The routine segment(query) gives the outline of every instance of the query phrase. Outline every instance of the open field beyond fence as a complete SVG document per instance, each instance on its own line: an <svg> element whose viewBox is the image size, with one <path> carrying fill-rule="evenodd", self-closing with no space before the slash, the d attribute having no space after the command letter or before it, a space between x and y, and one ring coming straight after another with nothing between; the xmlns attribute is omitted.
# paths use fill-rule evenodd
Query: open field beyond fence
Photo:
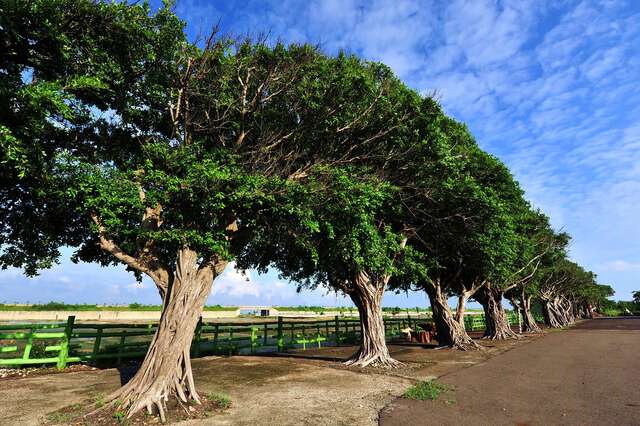
<svg viewBox="0 0 640 426"><path fill-rule="evenodd" d="M76 322L74 316L69 316L66 322L17 324L0 325L0 365L11 366L53 364L62 370L68 363L109 361L119 363L125 359L143 357L156 330L157 324L90 323ZM191 351L193 357L216 354L226 355L280 352L295 348L305 349L310 346L320 347L330 345L352 344L358 342L360 335L360 324L358 319L336 316L332 318L314 319L287 319L280 317L275 319L246 318L229 322L208 322L200 320L196 328ZM388 340L397 339L405 327L418 328L418 324L431 320L425 316L408 316L385 317L385 332ZM465 315L465 327L471 331L485 329L484 315ZM518 325L518 319L515 314L508 313L509 324Z"/></svg>

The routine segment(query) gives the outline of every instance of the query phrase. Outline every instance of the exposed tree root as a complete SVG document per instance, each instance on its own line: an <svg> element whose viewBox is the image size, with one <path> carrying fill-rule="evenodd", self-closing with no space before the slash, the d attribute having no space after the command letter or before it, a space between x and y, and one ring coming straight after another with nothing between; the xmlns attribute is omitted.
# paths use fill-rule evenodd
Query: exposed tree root
<svg viewBox="0 0 640 426"><path fill-rule="evenodd" d="M364 368L369 366L373 367L386 369L399 368L405 365L403 363L392 358L387 351L383 351L372 353L366 353L360 350L347 360L344 364L348 366L355 367Z"/></svg>
<svg viewBox="0 0 640 426"><path fill-rule="evenodd" d="M105 405L87 415L92 415L105 409L116 408L127 410L127 418L131 418L140 411L145 409L150 414L158 413L163 424L166 420L166 405L170 398L175 398L181 403L195 402L197 404L201 404L200 398L195 388L188 350L185 350L181 358L181 368L170 372L165 370L158 372L154 361L143 363L140 370L132 380L122 387L108 396ZM150 353L152 360L154 353ZM149 352L154 350L153 345Z"/></svg>
<svg viewBox="0 0 640 426"><path fill-rule="evenodd" d="M179 253L174 280L168 288L164 302L163 310L158 328L150 344L149 349L137 373L128 383L108 396L105 408L117 408L127 410L127 419L144 409L150 414L158 413L163 423L166 421L167 402L172 398L176 398L179 404L194 402L201 405L200 397L196 391L191 367L190 352L194 331L205 301L210 291L214 275L221 272L227 262L205 267L199 267L197 253L184 247Z"/></svg>
<svg viewBox="0 0 640 426"><path fill-rule="evenodd" d="M481 339L488 340L504 340L513 339L517 340L521 338L515 333L510 328L508 332L504 330L499 331L495 331L491 333L483 335Z"/></svg>
<svg viewBox="0 0 640 426"><path fill-rule="evenodd" d="M450 348L464 351L477 350L485 349L472 339L467 336L464 338L457 339L450 345L445 346Z"/></svg>
<svg viewBox="0 0 640 426"><path fill-rule="evenodd" d="M536 324L534 325L536 326L524 326L523 324L522 332L525 333L534 333L536 334L543 333L542 329Z"/></svg>

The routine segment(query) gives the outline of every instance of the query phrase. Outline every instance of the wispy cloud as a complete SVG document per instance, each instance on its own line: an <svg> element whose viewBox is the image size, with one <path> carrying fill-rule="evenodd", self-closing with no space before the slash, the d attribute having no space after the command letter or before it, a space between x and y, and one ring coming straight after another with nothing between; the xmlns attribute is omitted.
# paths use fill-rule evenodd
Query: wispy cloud
<svg viewBox="0 0 640 426"><path fill-rule="evenodd" d="M191 38L220 22L222 31L238 35L268 33L275 40L316 43L332 54L342 49L389 65L407 83L424 94L436 89L447 112L467 123L481 145L504 160L522 184L529 198L551 216L553 224L573 234L572 256L616 288L618 298L629 298L632 290L636 291L640 248L640 104L640 5L638 1L545 0L512 1L490 0L416 1L312 0L308 1L284 0L225 2L178 0L177 11L187 22ZM53 281L70 293L57 293L71 301L78 293L96 300L103 297L121 300L134 297L157 302L158 298L152 284L133 294L125 288L132 277L122 270L110 269L96 277L94 265L71 265L65 262L61 268L45 273L40 280L25 280L12 271L0 271L0 299L46 297L37 283ZM210 303L313 303L343 303L324 291L296 293L294 285L279 281L275 272L263 276L250 271L244 276L230 268L216 282ZM386 297L387 303L408 306L425 305L423 294ZM56 273L70 278L67 284L55 279ZM110 285L119 290L117 295L106 292Z"/></svg>

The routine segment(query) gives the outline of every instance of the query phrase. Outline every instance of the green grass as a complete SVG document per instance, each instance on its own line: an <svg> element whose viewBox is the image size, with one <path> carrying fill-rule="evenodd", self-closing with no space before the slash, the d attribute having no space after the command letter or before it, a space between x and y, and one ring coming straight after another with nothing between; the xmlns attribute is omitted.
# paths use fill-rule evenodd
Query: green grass
<svg viewBox="0 0 640 426"><path fill-rule="evenodd" d="M275 306L274 309L281 311L304 311L323 312L327 311L336 312L342 312L357 311L356 308L340 307L332 307L310 306L304 306Z"/></svg>
<svg viewBox="0 0 640 426"><path fill-rule="evenodd" d="M119 410L115 412L114 411L113 417L116 421L118 424L122 424L125 422L126 416L126 412Z"/></svg>
<svg viewBox="0 0 640 426"><path fill-rule="evenodd" d="M100 408L105 405L105 396L103 393L99 393L94 396L94 403L96 408Z"/></svg>
<svg viewBox="0 0 640 426"><path fill-rule="evenodd" d="M406 389L403 395L404 399L423 400L436 400L441 394L449 389L446 385L439 383L434 380L430 380L426 381L420 381Z"/></svg>
<svg viewBox="0 0 640 426"><path fill-rule="evenodd" d="M207 395L209 400L210 401L215 402L218 406L218 407L222 409L226 409L230 407L231 403L231 400L229 396L225 394L221 393L216 393L212 392Z"/></svg>
<svg viewBox="0 0 640 426"><path fill-rule="evenodd" d="M73 421L79 416L78 411L82 408L82 404L74 404L69 407L69 411L63 412L56 412L48 414L46 417L49 422L57 424L67 424Z"/></svg>
<svg viewBox="0 0 640 426"><path fill-rule="evenodd" d="M52 413L47 415L46 417L49 422L59 424L63 424L68 423L75 418L74 414L72 413L63 413L55 412L57 413Z"/></svg>
<svg viewBox="0 0 640 426"><path fill-rule="evenodd" d="M161 311L161 305L143 305L138 303L134 303L127 305L110 306L106 305L84 304L68 304L60 302L49 302L45 304L22 305L0 304L0 311ZM229 307L216 305L205 306L204 311L235 311L238 307Z"/></svg>

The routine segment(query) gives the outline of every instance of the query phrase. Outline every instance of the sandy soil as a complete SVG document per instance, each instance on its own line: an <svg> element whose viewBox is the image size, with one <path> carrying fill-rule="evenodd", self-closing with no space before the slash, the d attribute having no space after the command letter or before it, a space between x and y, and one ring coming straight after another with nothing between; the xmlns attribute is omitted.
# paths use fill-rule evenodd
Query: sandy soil
<svg viewBox="0 0 640 426"><path fill-rule="evenodd" d="M586 320L570 330L553 333L528 345L521 346L463 371L454 371L438 379L454 389L434 401L419 401L396 399L381 412L380 424L386 426L403 425L640 425L640 318Z"/></svg>
<svg viewBox="0 0 640 426"><path fill-rule="evenodd" d="M301 425L371 425L377 423L379 410L399 395L416 379L430 379L483 362L495 355L526 343L536 337L527 337L519 341L499 342L487 342L488 348L482 351L464 352L445 349L434 350L432 346L390 344L392 355L405 363L406 367L388 372L373 370L354 370L343 367L341 362L355 351L355 347L326 348L295 352L282 356L246 356L201 358L193 361L194 371L198 388L204 394L211 392L223 392L229 394L233 402L232 407L223 414L216 415L208 419L184 424L231 425ZM130 368L79 371L50 375L7 378L0 381L0 425L39 425L47 414L63 407L80 402L101 393L106 394L115 389L132 373Z"/></svg>

